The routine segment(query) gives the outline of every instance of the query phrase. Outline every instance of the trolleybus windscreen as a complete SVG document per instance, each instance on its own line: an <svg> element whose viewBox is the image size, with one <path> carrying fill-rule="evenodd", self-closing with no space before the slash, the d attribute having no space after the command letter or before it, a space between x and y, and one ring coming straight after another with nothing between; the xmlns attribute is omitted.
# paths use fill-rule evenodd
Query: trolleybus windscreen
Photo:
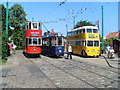
<svg viewBox="0 0 120 90"><path fill-rule="evenodd" d="M87 33L92 33L92 29L87 29Z"/></svg>
<svg viewBox="0 0 120 90"><path fill-rule="evenodd" d="M87 44L87 46L93 46L93 41L88 41Z"/></svg>
<svg viewBox="0 0 120 90"><path fill-rule="evenodd" d="M94 41L94 46L99 46L99 41Z"/></svg>
<svg viewBox="0 0 120 90"><path fill-rule="evenodd" d="M93 33L98 33L98 30L97 29L93 29Z"/></svg>

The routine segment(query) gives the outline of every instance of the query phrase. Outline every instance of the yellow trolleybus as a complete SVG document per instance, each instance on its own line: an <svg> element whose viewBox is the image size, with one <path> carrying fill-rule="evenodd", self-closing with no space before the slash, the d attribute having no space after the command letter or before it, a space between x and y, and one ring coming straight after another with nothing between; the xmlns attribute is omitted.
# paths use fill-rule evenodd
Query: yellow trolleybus
<svg viewBox="0 0 120 90"><path fill-rule="evenodd" d="M99 32L97 27L93 26L84 26L82 27L81 27L71 30L67 32L67 39L69 43L71 43L73 49L73 53L76 54L77 54L81 55L85 57L90 56L94 56L99 57L100 53L100 37Z"/></svg>

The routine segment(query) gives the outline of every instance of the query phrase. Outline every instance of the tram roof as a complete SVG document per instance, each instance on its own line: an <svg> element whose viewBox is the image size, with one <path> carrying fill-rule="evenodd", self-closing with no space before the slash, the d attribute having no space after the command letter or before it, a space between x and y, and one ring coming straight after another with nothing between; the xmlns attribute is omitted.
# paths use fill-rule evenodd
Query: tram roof
<svg viewBox="0 0 120 90"><path fill-rule="evenodd" d="M91 28L92 29L98 29L98 27L94 26L83 26L69 31L67 32L73 32L78 30L81 29Z"/></svg>

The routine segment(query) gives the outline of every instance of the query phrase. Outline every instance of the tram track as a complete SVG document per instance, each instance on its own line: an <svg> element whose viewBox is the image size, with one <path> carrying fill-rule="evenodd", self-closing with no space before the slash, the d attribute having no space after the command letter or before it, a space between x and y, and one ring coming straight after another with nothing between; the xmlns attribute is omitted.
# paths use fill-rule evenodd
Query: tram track
<svg viewBox="0 0 120 90"><path fill-rule="evenodd" d="M73 77L91 86L98 89L97 86L94 85L88 82L83 79L82 79L77 76L75 76L75 75L68 72L60 67L59 67L48 61L48 60L52 60L48 57L42 56L42 58L38 58L38 60L41 60L48 63L49 64L60 70ZM81 68L77 66L72 63L72 65L69 61L69 64L67 61L66 65L68 65L68 64L73 66L76 67L80 68L80 69L90 72L88 73L92 73L101 77L105 77L105 78L113 80L113 82L117 82L119 81L115 80L112 78L102 75L98 73L93 72L89 70L87 70L83 68ZM48 77L37 65L38 64L33 63L35 62L29 58L30 62L35 65L38 69L44 73L44 74L49 80L56 88L59 88L59 86L55 84L53 80ZM65 63L65 61L57 60L57 61ZM73 62L78 62L75 60L70 60ZM37 58L35 59L34 57L34 60L37 60ZM52 59L53 60L54 60L56 59ZM47 59L47 60L46 61L46 59ZM80 61L80 63L81 63L81 62ZM110 85L110 84L109 83L109 85Z"/></svg>
<svg viewBox="0 0 120 90"><path fill-rule="evenodd" d="M103 70L107 70L108 71L108 69L109 69L109 71L116 73L117 74L119 73L115 71L116 70L116 68L111 68L110 66L109 68L101 67L101 66L97 66L93 64L92 65L90 63L87 63L87 62L82 62L82 61L80 61L78 59L76 60L75 59L72 59L72 61L75 61L79 63L83 63L87 65L89 65L96 68L99 68ZM112 70L111 69L114 69L114 71ZM111 68L110 70L109 68Z"/></svg>
<svg viewBox="0 0 120 90"><path fill-rule="evenodd" d="M98 73L95 73L95 72L86 69L88 69L81 68L72 64L73 66L77 67L83 70L85 70L88 71L88 72L100 76L100 77L103 77L112 80L112 84L113 82L120 82L118 80L115 80L116 79L111 78L104 75L102 75ZM79 78L67 72L59 67L57 67L57 66L47 61L44 59L47 62L59 69L58 68L63 71L71 75L71 76L74 76L74 77ZM65 63L64 61L61 61L59 60L61 62ZM69 63L69 65L71 65L71 63ZM81 81L84 81L81 79ZM74 59L73 61L75 61ZM48 58L47 59L48 60ZM57 60L58 61L58 60ZM68 63L67 63L68 64ZM86 82L86 81L85 81Z"/></svg>
<svg viewBox="0 0 120 90"><path fill-rule="evenodd" d="M56 87L54 88L59 88L59 86L55 84L53 80L48 77L37 65L32 61L37 59L38 58L34 58L33 60L30 58L29 57L30 62L41 72L45 75L50 82Z"/></svg>
<svg viewBox="0 0 120 90"><path fill-rule="evenodd" d="M69 75L85 83L99 90L95 85L93 85L82 79L81 79L78 77L70 73L69 73L63 69L62 69L59 67L58 67L55 65L49 62L44 59L43 60L43 56L41 59L53 66L64 72Z"/></svg>

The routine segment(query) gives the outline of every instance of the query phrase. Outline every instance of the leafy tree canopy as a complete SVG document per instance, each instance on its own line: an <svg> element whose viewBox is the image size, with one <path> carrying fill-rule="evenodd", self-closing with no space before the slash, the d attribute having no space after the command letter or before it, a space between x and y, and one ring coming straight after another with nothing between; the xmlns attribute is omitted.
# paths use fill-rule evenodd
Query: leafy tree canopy
<svg viewBox="0 0 120 90"><path fill-rule="evenodd" d="M26 14L22 6L18 4L14 4L9 10L9 14L10 18L9 21L10 27L11 27L13 28L9 30L9 33L12 33L13 37L11 38L13 39L15 44L17 45L17 49L20 49L22 44L22 37L24 28L27 21L26 16Z"/></svg>
<svg viewBox="0 0 120 90"><path fill-rule="evenodd" d="M77 28L83 26L95 26L95 25L88 21L84 20L85 21L81 21L77 22L77 23L74 28Z"/></svg>

